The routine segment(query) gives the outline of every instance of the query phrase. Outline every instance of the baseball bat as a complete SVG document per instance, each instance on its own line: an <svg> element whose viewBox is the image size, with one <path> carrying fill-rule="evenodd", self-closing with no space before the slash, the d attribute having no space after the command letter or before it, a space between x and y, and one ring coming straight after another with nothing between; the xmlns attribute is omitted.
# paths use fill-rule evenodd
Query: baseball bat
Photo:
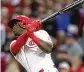
<svg viewBox="0 0 84 72"><path fill-rule="evenodd" d="M62 14L62 13L71 9L79 5L84 3L84 0L78 0L66 6L61 10L57 12L56 12L53 14L47 17L42 20L41 19L41 23L42 23L49 20L49 19L53 18L58 15Z"/></svg>

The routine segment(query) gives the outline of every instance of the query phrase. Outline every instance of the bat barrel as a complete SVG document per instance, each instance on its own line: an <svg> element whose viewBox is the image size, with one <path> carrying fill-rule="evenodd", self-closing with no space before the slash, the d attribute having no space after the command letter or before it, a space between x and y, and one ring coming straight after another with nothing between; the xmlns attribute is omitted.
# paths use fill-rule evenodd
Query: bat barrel
<svg viewBox="0 0 84 72"><path fill-rule="evenodd" d="M81 4L84 3L84 0L78 0L74 2L66 6L66 7L59 11L54 13L54 14L51 15L47 17L42 20L41 19L41 23L42 23L58 15L66 11L68 11L68 10Z"/></svg>
<svg viewBox="0 0 84 72"><path fill-rule="evenodd" d="M66 11L70 9L79 5L82 3L84 3L84 0L78 0L69 5L65 7L62 11Z"/></svg>

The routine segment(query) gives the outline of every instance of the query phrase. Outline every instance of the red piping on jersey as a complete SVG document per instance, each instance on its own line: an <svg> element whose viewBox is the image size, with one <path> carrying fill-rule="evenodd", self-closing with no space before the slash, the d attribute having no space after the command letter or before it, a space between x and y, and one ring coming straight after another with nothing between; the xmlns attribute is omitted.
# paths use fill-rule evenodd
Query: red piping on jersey
<svg viewBox="0 0 84 72"><path fill-rule="evenodd" d="M32 47L25 45L27 48L33 48L38 46L32 46Z"/></svg>

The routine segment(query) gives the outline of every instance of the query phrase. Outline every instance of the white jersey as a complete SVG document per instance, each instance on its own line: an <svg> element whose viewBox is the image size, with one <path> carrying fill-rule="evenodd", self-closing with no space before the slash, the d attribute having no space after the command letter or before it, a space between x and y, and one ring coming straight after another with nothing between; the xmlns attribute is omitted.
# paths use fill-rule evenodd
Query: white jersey
<svg viewBox="0 0 84 72"><path fill-rule="evenodd" d="M56 68L54 67L54 63L52 61L50 53L48 54L42 51L34 41L33 42L31 38L28 38L28 39L25 45L24 45L16 56L14 56L17 61L28 71L26 72L58 72ZM43 40L52 44L53 47L52 39L51 41L51 39L47 32L43 30L39 30L39 31L33 33L36 35L36 36L42 40ZM13 40L11 44L15 42L17 40L14 40L14 42Z"/></svg>

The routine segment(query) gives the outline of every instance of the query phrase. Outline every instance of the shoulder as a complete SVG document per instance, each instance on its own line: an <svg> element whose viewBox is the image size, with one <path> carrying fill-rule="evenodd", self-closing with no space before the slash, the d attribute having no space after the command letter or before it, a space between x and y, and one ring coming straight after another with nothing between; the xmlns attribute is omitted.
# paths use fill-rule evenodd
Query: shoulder
<svg viewBox="0 0 84 72"><path fill-rule="evenodd" d="M44 30L40 30L35 32L42 33L46 33L48 32Z"/></svg>
<svg viewBox="0 0 84 72"><path fill-rule="evenodd" d="M52 40L49 34L44 30L40 30L36 32L35 31L35 35L42 40L47 42L53 44L52 41Z"/></svg>
<svg viewBox="0 0 84 72"><path fill-rule="evenodd" d="M44 30L40 30L33 33L36 35L38 35L42 36L43 34L43 36L48 35L50 35Z"/></svg>
<svg viewBox="0 0 84 72"><path fill-rule="evenodd" d="M48 33L44 30L41 30L34 32L35 35L40 38L45 38L50 37Z"/></svg>

